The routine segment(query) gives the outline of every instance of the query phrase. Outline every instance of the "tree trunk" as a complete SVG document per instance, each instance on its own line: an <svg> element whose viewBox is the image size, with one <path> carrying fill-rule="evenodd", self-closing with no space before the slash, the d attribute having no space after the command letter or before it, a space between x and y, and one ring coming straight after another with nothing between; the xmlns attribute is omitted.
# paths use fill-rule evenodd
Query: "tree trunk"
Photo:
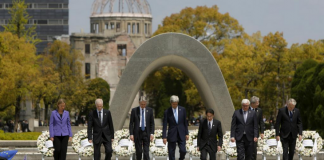
<svg viewBox="0 0 324 160"><path fill-rule="evenodd" d="M15 123L14 121L15 124L14 131L17 131L18 124L20 116L21 107L20 104L21 100L21 96L19 96L16 98L15 113Z"/></svg>

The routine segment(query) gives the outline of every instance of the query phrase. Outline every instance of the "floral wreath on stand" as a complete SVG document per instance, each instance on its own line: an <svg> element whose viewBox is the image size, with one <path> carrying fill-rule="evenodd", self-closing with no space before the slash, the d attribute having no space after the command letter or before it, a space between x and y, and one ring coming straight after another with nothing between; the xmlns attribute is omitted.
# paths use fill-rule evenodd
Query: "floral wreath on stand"
<svg viewBox="0 0 324 160"><path fill-rule="evenodd" d="M150 150L152 154L152 155L157 156L166 156L168 155L168 151L167 146L166 144L164 147L156 147L156 140L157 140L161 139L163 143L162 134L162 130L160 129L158 129L154 131L154 135L153 139L150 143Z"/></svg>
<svg viewBox="0 0 324 160"><path fill-rule="evenodd" d="M283 153L282 145L280 141L277 142L275 137L276 131L275 133L275 129L271 129L273 130L265 130L264 132L264 136L263 140L260 136L258 139L258 146L257 148L260 152L261 150L263 154L270 156L276 156ZM278 143L277 144L276 146L269 146L267 142L269 140L274 140Z"/></svg>
<svg viewBox="0 0 324 160"><path fill-rule="evenodd" d="M197 139L198 133L198 129L194 130L193 130L189 132L189 138L187 142L186 140L186 149L189 154L196 157L200 157L201 153L197 149L198 146L194 146L193 143L194 139L198 140Z"/></svg>
<svg viewBox="0 0 324 160"><path fill-rule="evenodd" d="M237 148L235 147L231 147L230 144L230 131L226 131L226 132L223 136L223 142L222 149L225 153L227 156L232 157L237 157Z"/></svg>
<svg viewBox="0 0 324 160"><path fill-rule="evenodd" d="M79 131L73 136L72 141L72 147L75 152L80 156L89 157L93 155L94 153L93 145L89 145L83 146L82 143L88 143L88 140L87 129L84 129Z"/></svg>
<svg viewBox="0 0 324 160"><path fill-rule="evenodd" d="M323 146L323 142L321 136L315 131L303 131L302 139L300 142L298 137L297 139L296 142L296 149L300 157L301 156L305 156L310 157L315 155L321 150ZM305 147L303 142L305 141L303 140L311 140L313 143L313 147Z"/></svg>
<svg viewBox="0 0 324 160"><path fill-rule="evenodd" d="M52 147L48 148L46 145L46 143L52 144L53 145L52 141L50 140L50 136L49 131L43 131L43 133L38 137L37 142L37 147L39 151L44 156L49 157L53 157L54 148Z"/></svg>
<svg viewBox="0 0 324 160"><path fill-rule="evenodd" d="M135 154L135 148L134 144L130 139L129 130L127 129L121 129L123 130L119 130L114 133L114 140L112 144L112 148L116 156L124 156L122 157L131 156L134 152ZM130 141L130 145L126 147L124 146L120 146L119 144L121 140L126 139Z"/></svg>

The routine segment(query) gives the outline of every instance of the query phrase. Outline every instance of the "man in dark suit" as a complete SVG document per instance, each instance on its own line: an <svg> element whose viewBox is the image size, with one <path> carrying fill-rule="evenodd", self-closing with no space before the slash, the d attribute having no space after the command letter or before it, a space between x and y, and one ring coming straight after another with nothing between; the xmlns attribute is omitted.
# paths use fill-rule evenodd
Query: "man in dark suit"
<svg viewBox="0 0 324 160"><path fill-rule="evenodd" d="M139 100L139 104L141 105L132 109L131 114L129 126L130 135L130 139L135 142L136 155L137 159L137 160L141 160L142 159L143 149L144 151L144 160L148 160L150 159L149 154L149 150L150 140L153 140L154 130L155 126L154 121L153 112L152 108L146 107L146 97L142 96L141 96Z"/></svg>
<svg viewBox="0 0 324 160"><path fill-rule="evenodd" d="M243 109L239 109L235 111L232 118L231 129L231 142L236 142L237 151L238 155L237 160L249 160L251 159L254 146L254 142L257 142L258 138L258 128L257 117L255 111L251 110L249 110L250 102L248 99L243 99L241 103Z"/></svg>
<svg viewBox="0 0 324 160"><path fill-rule="evenodd" d="M294 155L294 152L296 144L297 134L299 134L299 140L303 139L302 138L302 123L300 115L299 109L295 108L296 102L296 101L292 98L288 100L288 105L285 107L279 109L276 121L275 130L276 128L276 137L277 141L281 140L283 148L283 160L292 160ZM289 154L288 156L288 152L289 150ZM280 126L280 131L279 129Z"/></svg>
<svg viewBox="0 0 324 160"><path fill-rule="evenodd" d="M221 122L215 119L214 118L214 111L211 109L207 109L206 112L206 116L207 118L201 122L199 128L198 132L197 143L198 147L197 149L201 151L201 160L206 160L207 158L207 151L209 154L210 160L216 160L216 152L221 150L222 145L223 141L223 135L221 126ZM217 136L218 134L219 141L217 144Z"/></svg>
<svg viewBox="0 0 324 160"><path fill-rule="evenodd" d="M179 160L183 160L185 158L186 150L186 142L189 138L188 129L188 124L186 118L186 111L184 107L178 105L179 100L178 96L173 95L170 99L171 107L170 107L164 112L163 125L163 131L162 135L163 139L163 143L166 144L168 141L168 145L169 159L171 160L175 160L175 155L176 143L178 143L179 150L180 152L180 156ZM168 128L168 135L166 132Z"/></svg>
<svg viewBox="0 0 324 160"><path fill-rule="evenodd" d="M258 108L259 104L259 98L255 96L253 96L252 98L251 96L251 101L249 102L251 102L250 106L251 104L250 110L252 110L256 112L257 119L258 125L258 129L261 134L260 135L263 140L264 136L264 127L265 127L263 119L263 113L261 108ZM257 158L257 142L255 142L254 145L252 156L251 160L256 160Z"/></svg>
<svg viewBox="0 0 324 160"><path fill-rule="evenodd" d="M98 98L95 102L96 106L97 109L90 112L89 114L88 133L88 137L89 143L93 143L94 147L94 160L100 160L101 155L100 150L101 144L103 144L105 148L105 153L106 155L105 160L110 160L112 156L112 143L114 139L114 130L113 123L110 111L105 109L103 109L103 100Z"/></svg>

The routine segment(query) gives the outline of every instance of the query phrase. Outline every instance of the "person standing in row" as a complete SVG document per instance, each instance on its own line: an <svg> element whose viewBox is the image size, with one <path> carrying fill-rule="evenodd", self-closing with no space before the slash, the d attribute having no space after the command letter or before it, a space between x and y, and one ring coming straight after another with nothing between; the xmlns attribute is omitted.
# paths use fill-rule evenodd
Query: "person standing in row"
<svg viewBox="0 0 324 160"><path fill-rule="evenodd" d="M243 109L239 109L235 111L232 118L231 127L231 142L236 142L237 151L238 157L237 155L237 160L249 160L251 159L254 146L254 142L257 142L258 138L258 128L257 117L255 111L251 110L249 110L250 105L250 101L247 99L243 99L241 103Z"/></svg>
<svg viewBox="0 0 324 160"><path fill-rule="evenodd" d="M144 152L144 160L148 160L150 159L149 154L149 149L150 143L153 139L154 132L155 126L154 121L153 112L152 108L146 107L146 103L147 103L146 97L142 96L141 96L139 100L139 102L140 106L133 108L131 112L130 122L129 125L130 139L135 142L136 156L136 160L140 160L142 159L142 155Z"/></svg>
<svg viewBox="0 0 324 160"><path fill-rule="evenodd" d="M276 123L275 127L276 131L276 137L277 141L281 140L283 149L283 160L293 160L294 153L296 144L297 134L300 141L302 138L302 123L299 109L295 108L296 104L296 100L292 98L288 100L288 103L286 107L281 108L278 110L278 114L276 119ZM289 156L288 154L289 151Z"/></svg>
<svg viewBox="0 0 324 160"><path fill-rule="evenodd" d="M186 111L184 107L180 106L178 106L179 101L179 97L174 95L170 98L171 107L165 110L164 114L163 123L163 130L162 135L164 144L168 143L169 160L175 160L175 154L176 144L178 143L179 150L180 154L180 156L179 160L183 160L185 158L186 152L186 142L189 138L188 128L188 124L186 118ZM167 132L168 129L168 134Z"/></svg>
<svg viewBox="0 0 324 160"><path fill-rule="evenodd" d="M222 145L223 141L223 135L222 131L221 122L215 119L214 118L214 111L211 109L207 109L206 112L206 119L202 121L199 126L197 141L198 151L200 151L201 155L200 159L202 160L206 160L207 158L207 153L209 153L210 160L216 160L216 152L221 150ZM217 142L217 135L219 139L218 144Z"/></svg>
<svg viewBox="0 0 324 160"><path fill-rule="evenodd" d="M264 122L262 118L263 118L263 113L261 108L258 108L259 104L259 98L255 96L254 96L250 98L252 99L251 100L250 103L251 101L250 110L251 110L255 111L257 118L258 125L258 129L260 133L261 138L263 139L264 137L264 126L265 128ZM251 160L256 160L257 158L257 142L254 142L254 146Z"/></svg>
<svg viewBox="0 0 324 160"><path fill-rule="evenodd" d="M105 155L105 160L111 160L112 154L112 143L114 139L114 130L113 123L111 115L111 113L109 110L103 109L103 100L101 99L96 99L95 103L96 107L97 108L89 113L89 117L88 130L87 129L89 143L93 143L94 149L94 160L100 160L101 155L100 150L101 144L103 144L105 148L105 152L106 156Z"/></svg>
<svg viewBox="0 0 324 160"><path fill-rule="evenodd" d="M66 158L68 142L72 140L72 134L70 122L69 112L65 110L65 101L62 99L60 99L57 104L57 109L53 111L52 112L51 114L49 127L50 137L51 141L53 141L54 149L54 159L57 160L65 160Z"/></svg>

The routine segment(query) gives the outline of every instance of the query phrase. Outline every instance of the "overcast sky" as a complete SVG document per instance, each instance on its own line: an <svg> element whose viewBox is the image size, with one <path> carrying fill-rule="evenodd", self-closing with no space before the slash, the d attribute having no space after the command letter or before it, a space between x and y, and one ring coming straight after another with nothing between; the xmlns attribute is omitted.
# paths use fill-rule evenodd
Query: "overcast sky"
<svg viewBox="0 0 324 160"><path fill-rule="evenodd" d="M218 5L220 13L225 13L227 12L234 18L238 20L248 34L251 34L261 30L261 35L266 35L270 32L274 32L278 31L284 33L284 37L288 43L289 46L294 43L306 43L308 39L312 39L317 40L324 39L324 0L146 0L150 3L153 19L153 32L156 31L158 24L161 24L163 18L172 14L180 12L184 7L193 7L206 5L207 6ZM94 0L70 0L69 9L70 7L70 15L69 19L70 33L80 32L82 30L88 34L90 30L90 24L91 7Z"/></svg>

